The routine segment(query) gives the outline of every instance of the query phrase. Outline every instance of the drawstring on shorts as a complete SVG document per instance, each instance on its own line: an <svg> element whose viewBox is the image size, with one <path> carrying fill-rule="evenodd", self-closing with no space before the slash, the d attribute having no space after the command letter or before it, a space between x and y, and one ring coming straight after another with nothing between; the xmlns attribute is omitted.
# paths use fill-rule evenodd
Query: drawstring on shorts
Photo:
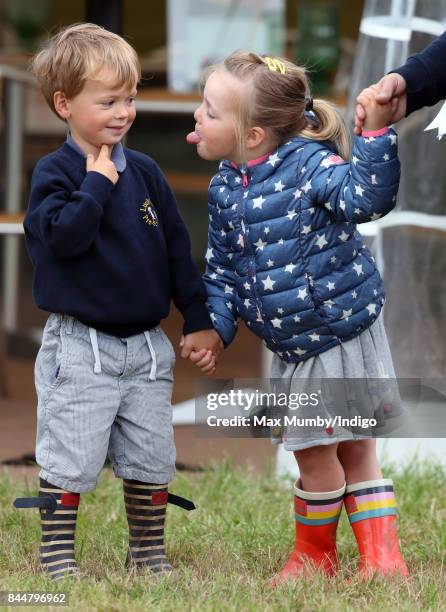
<svg viewBox="0 0 446 612"><path fill-rule="evenodd" d="M90 339L95 361L94 364L94 373L99 374L102 372L99 349L97 336L97 332L95 328L89 327L89 331ZM149 331L145 331L144 335L148 346L152 361L149 377L150 381L156 381L157 365L157 361L155 351L152 344L150 335Z"/></svg>
<svg viewBox="0 0 446 612"><path fill-rule="evenodd" d="M93 352L95 360L94 367L94 373L97 374L101 373L102 369L101 368L101 364L98 343L97 336L97 332L95 328L89 327L89 333Z"/></svg>
<svg viewBox="0 0 446 612"><path fill-rule="evenodd" d="M145 331L144 333L150 353L152 359L152 363L149 378L150 381L155 381L156 379L157 363L156 356L151 340L149 331Z"/></svg>

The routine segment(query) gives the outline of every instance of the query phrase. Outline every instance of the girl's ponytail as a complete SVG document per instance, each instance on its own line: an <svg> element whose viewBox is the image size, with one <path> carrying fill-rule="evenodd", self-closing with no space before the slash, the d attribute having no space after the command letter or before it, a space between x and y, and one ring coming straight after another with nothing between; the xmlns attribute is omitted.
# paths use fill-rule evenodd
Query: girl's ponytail
<svg viewBox="0 0 446 612"><path fill-rule="evenodd" d="M339 155L345 160L349 159L350 153L350 139L344 122L338 110L334 104L322 99L313 99L312 110L316 116L317 122L312 122L299 132L299 135L316 140L331 141L336 145Z"/></svg>

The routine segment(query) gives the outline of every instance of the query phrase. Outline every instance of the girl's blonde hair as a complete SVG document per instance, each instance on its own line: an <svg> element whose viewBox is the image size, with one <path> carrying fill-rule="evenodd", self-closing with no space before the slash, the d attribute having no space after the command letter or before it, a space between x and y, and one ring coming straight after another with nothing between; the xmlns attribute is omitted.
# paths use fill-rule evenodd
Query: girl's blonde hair
<svg viewBox="0 0 446 612"><path fill-rule="evenodd" d="M246 155L243 144L243 134L247 127L259 126L270 128L279 144L283 144L293 136L299 136L322 141L332 141L343 158L348 160L350 145L348 133L342 117L334 105L322 99L314 99L312 107L317 121L313 122L309 121L305 114L307 98L310 94L308 80L305 69L283 58L273 58L248 52L237 51L226 58L222 64L213 67L213 70L223 69L243 82L251 81L253 88L252 96L244 96L239 102L236 136L241 159Z"/></svg>
<svg viewBox="0 0 446 612"><path fill-rule="evenodd" d="M36 76L45 98L51 109L55 112L53 99L55 91L63 91L69 100L81 92L87 79L94 78L99 71L105 67L110 69L116 78L116 87L127 86L131 88L135 87L141 78L140 64L135 50L120 36L94 24L88 23L79 23L64 28L46 42L41 50L32 60L31 69Z"/></svg>

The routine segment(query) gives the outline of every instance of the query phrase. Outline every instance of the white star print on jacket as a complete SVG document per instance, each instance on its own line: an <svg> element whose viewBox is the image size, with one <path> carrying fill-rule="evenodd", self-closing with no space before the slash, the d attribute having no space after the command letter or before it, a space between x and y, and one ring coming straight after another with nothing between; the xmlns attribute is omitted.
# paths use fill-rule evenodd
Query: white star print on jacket
<svg viewBox="0 0 446 612"><path fill-rule="evenodd" d="M223 161L209 187L209 207L210 223L204 280L208 291L208 305L214 326L227 346L234 338L238 316L242 317L252 331L262 338L268 347L287 361L296 362L311 357L359 334L373 323L379 314L384 300L383 284L372 257L355 224L381 218L395 206L400 170L394 131L388 130L383 134L356 138L351 163L344 162L331 147L330 143L295 137L272 153L241 168L229 161ZM243 184L240 178L247 176Z"/></svg>

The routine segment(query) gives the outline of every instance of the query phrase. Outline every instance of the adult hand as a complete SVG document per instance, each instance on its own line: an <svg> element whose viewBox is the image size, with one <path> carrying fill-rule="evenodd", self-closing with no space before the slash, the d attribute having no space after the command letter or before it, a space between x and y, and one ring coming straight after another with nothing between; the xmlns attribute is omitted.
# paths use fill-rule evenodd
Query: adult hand
<svg viewBox="0 0 446 612"><path fill-rule="evenodd" d="M87 154L86 167L87 172L94 171L100 173L110 180L114 185L118 181L119 177L115 164L111 160L111 147L105 144L103 144L96 159L94 158L93 154Z"/></svg>
<svg viewBox="0 0 446 612"><path fill-rule="evenodd" d="M405 116L407 105L406 82L404 78L397 73L390 73L382 78L376 85L377 89L376 100L380 103L391 103L392 111L391 117L389 123L396 123ZM366 113L361 101L361 94L359 94L357 101L354 130L355 134L360 135L363 129Z"/></svg>

